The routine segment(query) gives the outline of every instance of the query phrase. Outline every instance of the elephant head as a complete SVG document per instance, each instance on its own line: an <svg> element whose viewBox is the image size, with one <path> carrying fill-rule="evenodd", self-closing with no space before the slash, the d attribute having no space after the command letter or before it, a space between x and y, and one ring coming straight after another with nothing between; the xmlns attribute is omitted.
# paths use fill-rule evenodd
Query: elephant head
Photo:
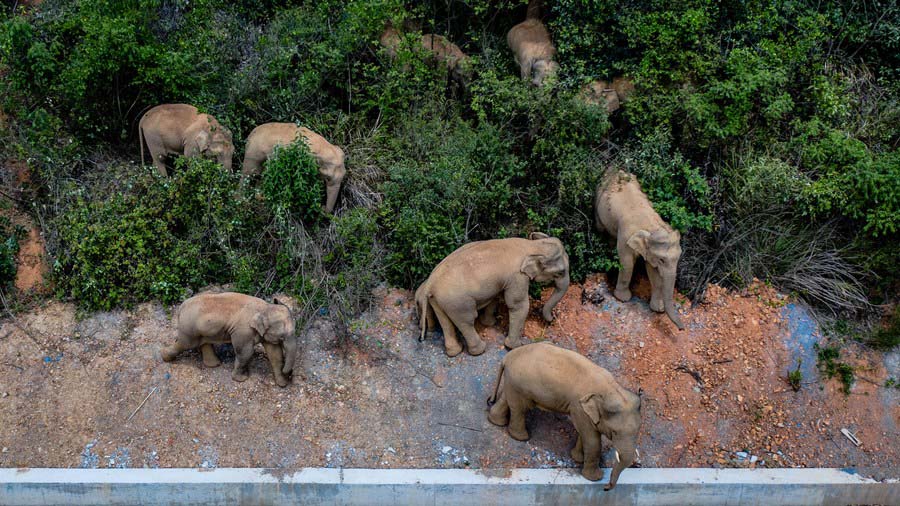
<svg viewBox="0 0 900 506"><path fill-rule="evenodd" d="M553 320L552 311L565 294L569 286L569 260L563 244L559 239L550 237L540 232L533 232L529 237L535 247L524 257L520 270L528 276L531 280L539 282L548 282L553 281L555 285L555 290L542 310L542 315L545 321L549 322Z"/></svg>
<svg viewBox="0 0 900 506"><path fill-rule="evenodd" d="M665 312L675 325L683 331L684 327L676 311L673 298L678 264L682 251L680 245L680 233L675 230L668 230L664 228L660 228L651 233L645 230L640 230L627 239L627 245L643 257L645 261L658 271L662 284L661 288Z"/></svg>
<svg viewBox="0 0 900 506"><path fill-rule="evenodd" d="M232 160L234 149L231 132L212 117L207 116L198 120L195 128L190 129L187 133L185 156L201 156L215 159L228 171L232 171Z"/></svg>
<svg viewBox="0 0 900 506"><path fill-rule="evenodd" d="M552 60L546 59L535 60L532 66L533 77L532 84L539 87L554 78L559 69L558 63Z"/></svg>
<svg viewBox="0 0 900 506"><path fill-rule="evenodd" d="M640 396L621 388L612 389L599 387L596 392L590 393L580 398L580 405L598 431L607 437L611 442L615 450L616 462L611 473L610 482L603 488L608 491L614 487L622 470L632 465L638 455L636 445L641 422L640 406L641 402Z"/></svg>
<svg viewBox="0 0 900 506"><path fill-rule="evenodd" d="M283 374L288 374L292 372L296 356L298 338L295 334L295 322L290 308L286 302L276 296L273 304L269 304L264 310L254 314L249 326L254 329L264 341L273 344L278 344L282 346L284 358Z"/></svg>
<svg viewBox="0 0 900 506"><path fill-rule="evenodd" d="M325 210L328 214L333 212L342 182L346 174L345 159L345 155L342 149L334 145L328 158L323 157L319 159L320 167L320 173L324 179L326 187L326 199Z"/></svg>

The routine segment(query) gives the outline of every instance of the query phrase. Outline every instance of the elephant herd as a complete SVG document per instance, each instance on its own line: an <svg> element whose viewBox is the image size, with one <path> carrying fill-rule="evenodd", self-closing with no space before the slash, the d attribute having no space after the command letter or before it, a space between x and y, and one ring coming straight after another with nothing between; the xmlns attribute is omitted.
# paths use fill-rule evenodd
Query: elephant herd
<svg viewBox="0 0 900 506"><path fill-rule="evenodd" d="M415 292L421 342L437 322L442 330L446 355L453 357L466 349L471 356L483 354L487 347L475 328L476 318L486 327L497 323L495 314L502 299L509 312L509 328L503 345L512 350L503 358L489 405L488 421L506 428L512 439L528 440L524 417L527 410L534 408L569 414L579 436L570 456L583 464L582 475L592 481L603 477L599 467L601 434L613 443L616 460L606 491L614 487L621 472L638 458L636 443L639 431L641 398L620 385L610 373L578 353L544 343L530 343L523 334L525 321L530 309L529 288L531 282L554 283L554 291L541 310L544 321L552 322L554 309L569 288L569 259L562 241L535 231L526 238L509 238L469 242L443 259ZM272 303L245 294L204 292L183 302L175 315L176 341L161 351L162 360L170 362L182 351L200 347L203 363L210 368L220 365L212 344L231 342L236 352L232 378L238 382L247 380L247 366L256 344L262 344L273 370L277 386L288 386L299 346L293 315L294 301L287 296L274 296ZM636 256L644 257L652 288L650 308L666 314L679 329L684 328L673 301L675 273L681 252L679 234L660 218L632 174L610 169L597 189L595 204L596 226L615 237L622 266L614 294L621 301L631 300L629 285Z"/></svg>
<svg viewBox="0 0 900 506"><path fill-rule="evenodd" d="M199 112L196 107L185 104L162 104L147 111L140 120L138 128L142 166L144 162L144 147L149 151L152 162L162 176L167 176L166 160L169 155L179 155L214 159L227 170L231 171L234 148L231 132L210 115ZM344 152L341 148L330 143L321 135L292 123L266 123L255 128L248 137L242 167L242 174L247 176L259 173L263 162L272 155L276 146L285 146L301 139L305 142L318 165L319 173L325 182L326 194L325 211L331 213L337 200L339 190L346 173Z"/></svg>
<svg viewBox="0 0 900 506"><path fill-rule="evenodd" d="M488 421L506 427L509 436L520 441L529 439L523 415L533 407L568 414L579 434L571 458L583 464L582 475L592 481L603 477L599 467L601 434L611 441L617 458L606 491L614 487L622 470L631 465L638 456L636 442L641 421L641 396L622 387L610 373L580 354L545 343L529 343L523 332L530 306L529 289L531 282L552 283L555 289L540 312L545 322L553 321L553 311L569 288L569 258L561 240L535 231L526 238L494 239L467 243L440 261L415 293L421 342L436 323L441 326L446 354L453 357L465 350L472 356L483 354L487 347L474 326L477 318L483 326L494 326L500 300L509 310L509 328L503 343L510 350L502 360L489 405ZM235 381L247 380L247 366L256 344L262 344L273 369L276 385L288 386L298 350L292 298L276 295L271 303L244 294L205 292L183 301L175 316L176 341L161 351L161 358L168 363L183 351L200 347L203 363L210 368L220 365L212 344L232 343L236 355L232 376ZM632 174L610 168L596 189L594 208L595 226L615 239L621 267L613 296L626 303L632 296L629 286L637 256L644 258L652 289L650 309L665 313L680 330L684 327L673 300L677 268L681 252L679 232L662 220ZM165 104L150 109L139 123L142 163L145 144L158 171L166 176L165 158L173 154L214 158L230 171L234 149L231 133L214 118L187 104ZM247 138L242 175L258 174L275 148L301 139L308 145L326 185L326 211L332 213L345 172L344 152L311 130L289 123L268 123L256 127ZM539 87L556 73L555 50L545 26L538 18L538 2L531 2L526 20L510 29L507 39L524 78ZM458 79L469 78L468 58L456 45L440 35L422 35L419 42ZM587 86L581 98L597 105L602 98L611 112L630 93L631 82L619 77L610 86L600 81ZM395 58L402 39L400 32L389 26L380 39L387 53Z"/></svg>

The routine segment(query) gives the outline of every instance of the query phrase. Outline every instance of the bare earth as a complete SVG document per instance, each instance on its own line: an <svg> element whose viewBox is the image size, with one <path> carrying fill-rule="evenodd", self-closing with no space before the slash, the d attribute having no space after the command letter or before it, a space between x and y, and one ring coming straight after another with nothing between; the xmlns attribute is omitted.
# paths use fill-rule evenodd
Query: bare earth
<svg viewBox="0 0 900 506"><path fill-rule="evenodd" d="M380 304L352 326L355 337L339 342L325 321L315 322L304 337L298 369L307 375L285 389L277 388L261 350L252 362L250 380L239 384L229 378L233 357L229 346L219 347L224 366L205 370L197 353L186 353L171 365L160 362L158 349L173 337L168 309L146 303L132 310L78 316L73 305L55 301L0 325L0 467L469 467L482 469L516 467L577 467L568 455L576 436L566 416L536 411L528 419L531 441L516 442L486 420L486 404L501 356L505 314L496 328L481 329L489 346L483 356L445 357L439 332L419 344L411 294L401 290L379 291ZM882 355L851 346L861 377L847 397L836 382L818 377L812 344L817 337L807 312L759 283L739 294L713 286L704 304L685 308L686 331L680 332L663 316L648 311L646 282L635 289L636 297L626 305L611 297L605 277L598 276L570 289L549 326L540 321L535 302L525 335L580 351L612 371L629 389L643 388L642 465L663 467L732 466L900 467L900 445L896 445L900 415L900 389L883 387L886 377L900 377L899 353ZM795 394L783 378L802 356L803 387ZM839 432L846 427L863 442L858 449Z"/></svg>

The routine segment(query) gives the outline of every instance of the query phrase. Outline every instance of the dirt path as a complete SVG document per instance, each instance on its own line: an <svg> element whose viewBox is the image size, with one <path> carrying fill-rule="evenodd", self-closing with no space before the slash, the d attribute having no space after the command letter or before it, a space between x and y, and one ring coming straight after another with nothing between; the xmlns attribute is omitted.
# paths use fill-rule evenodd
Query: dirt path
<svg viewBox="0 0 900 506"><path fill-rule="evenodd" d="M143 304L134 310L92 314L79 321L72 305L55 302L19 317L34 339L8 320L0 329L0 467L304 467L577 467L568 455L576 434L565 416L535 411L527 418L532 440L518 443L486 420L486 402L500 358L505 315L497 328L481 329L489 349L480 357L445 357L439 332L419 344L410 292L389 289L380 295L381 303L352 326L356 337L338 343L326 322L316 322L304 338L298 368L307 374L286 389L277 388L261 352L252 361L250 381L237 384L230 379L231 347L221 346L224 367L204 370L197 354L186 354L170 365L159 361L158 348L172 338L169 315L157 304ZM816 328L802 309L760 284L738 295L712 286L705 303L685 310L686 331L680 332L663 316L651 313L646 304L647 286L639 286L634 300L624 305L611 297L605 279L596 277L569 290L552 325L545 325L534 310L526 326L526 335L578 350L612 371L630 389L644 388L643 427L640 446L644 466L900 466L898 435L900 390L880 387L888 376L900 377L898 353L882 356L855 347L855 363L866 368L848 397L841 393L836 382L819 379L812 354ZM782 378L801 356L804 387L796 394ZM864 443L858 449L839 432L845 426Z"/></svg>

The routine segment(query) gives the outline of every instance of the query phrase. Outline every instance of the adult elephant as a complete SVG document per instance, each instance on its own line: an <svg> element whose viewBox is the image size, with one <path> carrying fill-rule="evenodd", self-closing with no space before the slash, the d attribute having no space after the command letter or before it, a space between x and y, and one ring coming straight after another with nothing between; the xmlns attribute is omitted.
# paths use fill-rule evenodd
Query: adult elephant
<svg viewBox="0 0 900 506"><path fill-rule="evenodd" d="M231 292L215 293L206 292L192 297L183 302L176 313L175 327L177 331L177 338L172 345L161 350L161 357L166 362L172 362L180 352L200 347L204 366L217 367L221 363L213 349L214 343L232 343L236 355L232 378L239 383L249 378L247 367L254 351L255 344L261 343L272 366L276 384L282 388L289 384L288 377L293 371L298 345L298 338L295 334L295 323L290 306L294 303L282 296L276 296L271 304L261 299L244 294Z"/></svg>
<svg viewBox="0 0 900 506"><path fill-rule="evenodd" d="M187 157L198 157L215 158L226 170L231 171L234 148L230 131L219 123L213 116L199 112L196 107L185 104L164 104L152 108L144 114L139 123L139 135L142 166L144 162L144 145L146 145L154 165L163 176L167 175L165 160L168 155L183 155Z"/></svg>
<svg viewBox="0 0 900 506"><path fill-rule="evenodd" d="M569 261L564 247L559 239L535 232L528 239L512 238L473 242L460 247L437 265L429 277L416 291L415 298L419 314L421 331L420 340L424 339L426 329L433 328L435 316L443 329L446 354L453 357L462 351L462 345L456 335L455 327L462 333L471 356L484 353L485 345L473 326L479 310L484 310L480 321L487 326L493 325L498 296L502 294L509 311L509 331L504 343L509 349L523 345L522 335L529 308L529 282L555 282L555 290L542 310L543 319L549 323L553 318L552 311L565 294L569 286Z"/></svg>
<svg viewBox="0 0 900 506"><path fill-rule="evenodd" d="M289 145L299 138L303 138L316 162L326 187L326 198L325 211L331 213L335 206L339 190L346 173L345 162L345 154L341 148L330 143L322 136L308 129L292 123L266 123L256 127L251 133L247 140L244 159L242 167L242 174L251 175L259 173L263 162L267 160L273 153L275 146L282 145Z"/></svg>
<svg viewBox="0 0 900 506"><path fill-rule="evenodd" d="M653 207L634 175L621 171L609 171L597 189L595 203L595 225L599 231L605 230L617 239L617 249L621 266L614 294L616 298L623 302L631 299L630 283L634 264L639 255L644 258L652 290L650 305L651 311L664 312L678 328L683 330L684 326L677 312L673 301L678 262L682 252L680 245L680 233L663 220Z"/></svg>

